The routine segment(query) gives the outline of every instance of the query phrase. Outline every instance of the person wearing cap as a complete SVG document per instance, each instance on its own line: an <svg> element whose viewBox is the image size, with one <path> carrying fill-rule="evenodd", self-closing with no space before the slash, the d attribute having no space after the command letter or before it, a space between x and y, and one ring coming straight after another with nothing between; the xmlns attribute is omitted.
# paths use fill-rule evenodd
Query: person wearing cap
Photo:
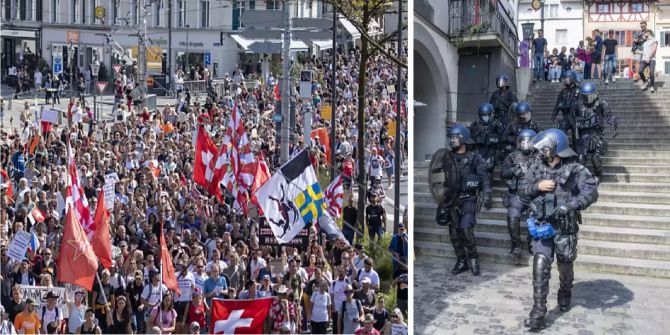
<svg viewBox="0 0 670 335"><path fill-rule="evenodd" d="M160 282L160 276L158 271L152 270L149 273L151 283L145 286L142 292L141 297L141 301L143 306L142 310L144 311L144 321L146 322L148 318L150 311L160 303L161 296L168 292L167 288L164 284ZM139 323L140 321L136 321Z"/></svg>
<svg viewBox="0 0 670 335"><path fill-rule="evenodd" d="M354 291L354 298L361 301L365 313L369 313L373 310L375 305L376 297L375 291L371 287L371 281L369 277L364 277L360 282L360 289Z"/></svg>
<svg viewBox="0 0 670 335"><path fill-rule="evenodd" d="M55 321L59 323L63 320L63 313L57 305L56 306L59 296L52 291L49 291L46 295L47 305L42 307L37 313L41 323L43 332L47 333L47 325L50 323Z"/></svg>
<svg viewBox="0 0 670 335"><path fill-rule="evenodd" d="M39 334L40 330L42 327L41 322L35 311L38 305L33 298L27 298L26 301L24 310L16 316L14 322L14 326L18 333L25 334Z"/></svg>
<svg viewBox="0 0 670 335"><path fill-rule="evenodd" d="M392 238L388 248L389 252L391 252L393 256L392 262L394 275L398 268L400 259L407 259L408 253L408 235L404 224L400 223L398 226L398 232Z"/></svg>
<svg viewBox="0 0 670 335"><path fill-rule="evenodd" d="M354 334L360 327L360 322L364 316L364 310L360 301L353 298L353 288L350 284L346 286L344 291L346 298L342 303L340 309L340 313L338 313L338 334Z"/></svg>
<svg viewBox="0 0 670 335"><path fill-rule="evenodd" d="M262 281L259 288L258 287L258 292L261 298L268 297L270 297L274 295L274 291L272 282L271 281L271 277L268 273L262 276Z"/></svg>
<svg viewBox="0 0 670 335"><path fill-rule="evenodd" d="M376 321L373 315L371 314L366 314L362 321L363 326L357 330L354 334L357 335L379 335L380 333L378 330L373 327Z"/></svg>
<svg viewBox="0 0 670 335"><path fill-rule="evenodd" d="M85 321L85 313L88 308L83 301L86 293L82 290L77 290L74 295L74 301L72 301L66 297L66 301L68 308L68 324L67 326L69 333L76 333L78 327L82 325Z"/></svg>

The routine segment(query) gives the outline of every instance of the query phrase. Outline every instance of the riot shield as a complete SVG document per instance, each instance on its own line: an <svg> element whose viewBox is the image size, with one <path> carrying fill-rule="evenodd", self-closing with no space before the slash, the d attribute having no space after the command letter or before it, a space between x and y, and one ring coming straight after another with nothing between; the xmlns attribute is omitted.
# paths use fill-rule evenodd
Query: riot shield
<svg viewBox="0 0 670 335"><path fill-rule="evenodd" d="M459 186L459 176L456 163L452 156L450 155L448 150L443 148L435 152L430 162L429 169L428 180L430 193L437 204L443 204L447 206L454 204L457 199L457 194Z"/></svg>

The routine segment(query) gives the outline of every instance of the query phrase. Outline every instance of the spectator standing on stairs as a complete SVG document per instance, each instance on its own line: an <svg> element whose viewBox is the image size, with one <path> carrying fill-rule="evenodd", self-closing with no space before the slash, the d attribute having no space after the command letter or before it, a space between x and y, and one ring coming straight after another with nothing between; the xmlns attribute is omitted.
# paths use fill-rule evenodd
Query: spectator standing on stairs
<svg viewBox="0 0 670 335"><path fill-rule="evenodd" d="M640 68L639 72L640 78L643 82L642 90L649 88L652 93L655 92L654 82L655 76L656 55L656 51L658 46L658 41L654 38L652 30L646 30L644 34L645 40L643 47L642 58L640 64ZM647 81L644 72L647 67L649 68L649 81Z"/></svg>

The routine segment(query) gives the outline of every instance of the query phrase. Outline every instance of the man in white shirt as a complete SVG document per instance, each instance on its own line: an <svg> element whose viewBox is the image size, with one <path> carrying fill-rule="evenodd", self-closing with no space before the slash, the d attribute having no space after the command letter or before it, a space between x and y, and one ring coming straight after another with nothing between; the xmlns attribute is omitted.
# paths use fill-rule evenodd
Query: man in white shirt
<svg viewBox="0 0 670 335"><path fill-rule="evenodd" d="M645 41L643 45L642 58L640 62L639 76L643 83L642 89L643 91L649 88L652 93L655 92L654 82L655 78L656 52L658 45L658 41L654 38L652 30L646 30L644 33ZM649 68L649 78L648 82L644 72L646 68Z"/></svg>
<svg viewBox="0 0 670 335"><path fill-rule="evenodd" d="M213 259L209 262L208 263L206 269L207 274L210 274L212 267L213 263L218 265L220 270L226 269L227 265L224 261L219 258L221 254L219 250L215 248L216 249L213 249L211 254L212 258Z"/></svg>
<svg viewBox="0 0 670 335"><path fill-rule="evenodd" d="M367 258L364 262L364 269L359 269L356 277L357 281L361 282L363 278L369 278L371 281L371 286L375 291L379 290L380 280L378 273L373 269L373 262L372 258Z"/></svg>
<svg viewBox="0 0 670 335"><path fill-rule="evenodd" d="M42 83L43 77L42 73L39 71L35 71L34 77L34 81L35 89L38 89L42 87Z"/></svg>
<svg viewBox="0 0 670 335"><path fill-rule="evenodd" d="M203 261L198 259L197 263L192 271L194 282L195 288L199 289L201 291L199 292L204 292L204 284L205 282L209 277L205 271L205 267Z"/></svg>
<svg viewBox="0 0 670 335"><path fill-rule="evenodd" d="M262 258L262 251L257 249L256 253L250 263L251 277L252 279L257 280L261 269L265 268L267 266L267 262Z"/></svg>
<svg viewBox="0 0 670 335"><path fill-rule="evenodd" d="M55 321L59 322L63 320L63 312L56 305L58 297L53 291L49 291L46 296L47 304L38 310L37 315L40 320L42 327L42 332L47 334L47 325L52 322Z"/></svg>
<svg viewBox="0 0 670 335"><path fill-rule="evenodd" d="M146 317L152 309L160 303L161 298L164 293L169 292L166 286L160 282L160 277L158 271L152 270L149 274L151 284L145 286L142 292L141 297L141 301L144 306L145 316Z"/></svg>

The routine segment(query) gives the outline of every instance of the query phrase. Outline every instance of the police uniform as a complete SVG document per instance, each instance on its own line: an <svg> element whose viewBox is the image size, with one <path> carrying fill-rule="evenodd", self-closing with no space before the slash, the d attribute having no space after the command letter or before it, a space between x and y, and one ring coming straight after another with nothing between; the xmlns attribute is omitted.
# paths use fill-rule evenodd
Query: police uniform
<svg viewBox="0 0 670 335"><path fill-rule="evenodd" d="M498 88L491 96L489 102L494 106L495 112L495 118L499 120L504 125L502 126L507 126L508 122L508 114L513 105L518 102L517 95L507 87L502 88Z"/></svg>
<svg viewBox="0 0 670 335"><path fill-rule="evenodd" d="M494 118L489 124L485 123L480 120L477 120L472 123L470 127L470 131L475 144L475 150L479 153L486 163L489 175L493 170L496 164L500 145L504 129L502 124L499 120Z"/></svg>
<svg viewBox="0 0 670 335"><path fill-rule="evenodd" d="M577 234L581 220L580 211L586 209L597 200L598 196L596 180L587 169L571 157L576 154L569 148L567 136L559 129L550 129L536 136L535 141L541 141L545 138L554 138L557 155L561 157L560 162L552 168L544 159L536 160L522 180L520 186L520 194L530 199L529 233L534 236L532 249L534 254L533 267L534 306L526 323L526 327L539 328L544 327L544 317L546 313L546 298L548 294L551 265L555 254L558 265L560 287L558 293L558 304L562 311L568 310L570 303L572 283L574 278L573 263L577 256ZM539 190L539 182L550 179L555 182L555 191L545 192ZM535 147L540 151L539 156L543 155L542 143ZM561 133L557 140L552 135ZM540 234L541 230L547 234Z"/></svg>
<svg viewBox="0 0 670 335"><path fill-rule="evenodd" d="M559 112L561 113L562 117L558 124L558 128L567 133L567 132L573 128L574 122L570 112L571 112L573 107L579 101L579 86L575 85L572 85L568 87L564 87L559 94L552 114L552 121L555 122ZM574 146L575 142L573 141L572 145Z"/></svg>
<svg viewBox="0 0 670 335"><path fill-rule="evenodd" d="M606 102L597 98L592 104L588 104L581 100L574 105L574 109L575 121L579 136L576 146L576 151L579 155L580 163L585 165L587 160L590 156L593 166L593 174L599 178L602 176L602 163L601 159L607 152L607 142L604 138L603 134L605 121L613 129L614 133L613 137L616 137L617 122L616 118Z"/></svg>
<svg viewBox="0 0 670 335"><path fill-rule="evenodd" d="M512 243L512 247L511 254L519 254L521 245L520 234L520 222L524 213L528 207L528 199L519 195L519 183L535 161L536 157L533 151L523 152L518 149L509 154L502 163L501 176L508 188L508 193L503 195L503 206L507 208L507 220L508 230Z"/></svg>

